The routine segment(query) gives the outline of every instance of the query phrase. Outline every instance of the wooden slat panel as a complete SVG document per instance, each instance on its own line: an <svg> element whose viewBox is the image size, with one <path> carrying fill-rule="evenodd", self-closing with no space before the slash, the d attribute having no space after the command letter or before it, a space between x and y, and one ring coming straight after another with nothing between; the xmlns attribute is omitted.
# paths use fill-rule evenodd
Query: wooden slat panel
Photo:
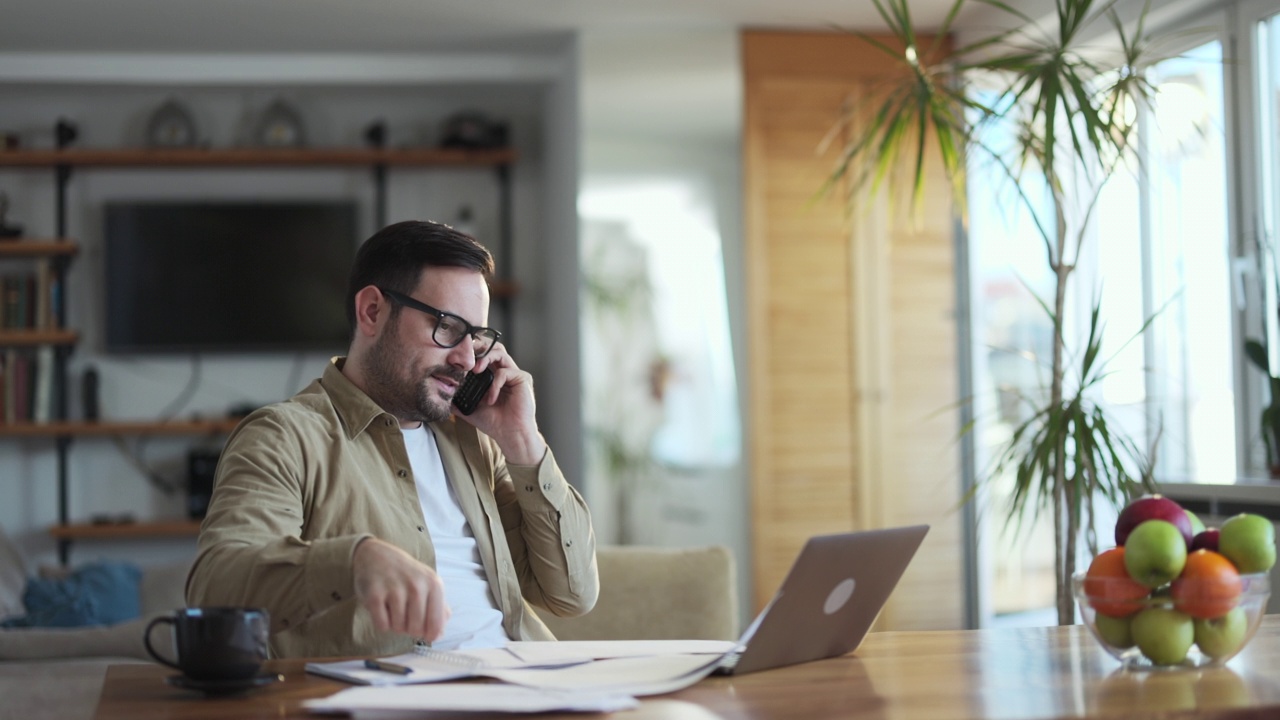
<svg viewBox="0 0 1280 720"><path fill-rule="evenodd" d="M947 411L957 398L954 264L949 191L936 166L924 218L911 219L882 200L854 217L844 212L839 189L828 198L817 195L835 164L835 148L818 151L847 101L893 68L886 55L846 34L747 32L742 43L745 75L744 172L746 196L749 374L752 391L751 418L754 601L757 609L770 599L805 540L813 534L925 522L933 528L878 624L878 629L959 627L963 619L963 599L956 413Z"/></svg>
<svg viewBox="0 0 1280 720"><path fill-rule="evenodd" d="M828 212L813 212L815 194L830 165L813 154L843 101L844 88L833 83L763 82L749 104L748 113L759 120L763 129L756 146L762 151L754 160L764 169L756 186L767 217L768 238L751 250L765 275L748 293L760 303L752 321L753 393L757 400L756 415L772 429L753 434L753 446L776 470L757 475L753 488L754 504L755 600L758 607L771 598L805 539L813 534L847 529L853 522L852 457L850 451L852 407L848 304L849 282L847 272L824 272L819 269L848 267L848 249L837 204L819 201Z"/></svg>

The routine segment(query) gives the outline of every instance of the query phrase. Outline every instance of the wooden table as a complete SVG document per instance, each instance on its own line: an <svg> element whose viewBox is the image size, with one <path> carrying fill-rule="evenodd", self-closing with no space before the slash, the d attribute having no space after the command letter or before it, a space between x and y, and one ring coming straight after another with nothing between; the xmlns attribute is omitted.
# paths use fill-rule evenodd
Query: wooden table
<svg viewBox="0 0 1280 720"><path fill-rule="evenodd" d="M709 678L682 692L644 700L640 709L615 714L621 720L688 720L856 718L891 720L946 720L966 718L1211 718L1236 720L1280 718L1280 615L1266 617L1251 645L1225 668L1128 673L1100 649L1082 626L970 631L872 633L854 655L731 678ZM299 707L303 699L331 694L347 686L304 673L302 660L270 662L269 669L285 674L286 681L240 697L207 699L165 684L164 677L173 671L160 666L120 665L109 667L96 715L98 720L274 718L318 718ZM584 715L537 715L541 718L580 718ZM510 719L510 715L467 715L477 720L483 717Z"/></svg>

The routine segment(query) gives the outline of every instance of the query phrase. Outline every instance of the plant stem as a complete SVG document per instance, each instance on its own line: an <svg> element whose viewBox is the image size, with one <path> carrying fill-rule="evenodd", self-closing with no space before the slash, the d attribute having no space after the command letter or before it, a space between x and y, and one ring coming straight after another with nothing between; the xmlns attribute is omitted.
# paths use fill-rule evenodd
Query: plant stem
<svg viewBox="0 0 1280 720"><path fill-rule="evenodd" d="M1055 495L1055 573L1056 603L1059 625L1071 625L1074 620L1074 608L1070 584L1075 568L1076 537L1079 523L1072 494L1066 483L1066 444L1069 434L1064 427L1059 433L1053 450L1054 460L1053 467ZM1068 229L1060 182L1053 170L1046 165L1046 171L1052 191L1057 230L1055 241L1056 255L1051 263L1055 276L1054 321L1050 407L1058 411L1062 408L1064 375L1064 329L1063 322L1068 278L1073 267L1066 262L1066 241Z"/></svg>

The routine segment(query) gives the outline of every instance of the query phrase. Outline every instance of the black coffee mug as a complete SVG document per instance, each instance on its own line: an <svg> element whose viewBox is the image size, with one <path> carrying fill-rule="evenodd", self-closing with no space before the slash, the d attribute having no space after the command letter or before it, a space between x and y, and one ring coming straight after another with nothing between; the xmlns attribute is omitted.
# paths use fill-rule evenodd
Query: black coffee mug
<svg viewBox="0 0 1280 720"><path fill-rule="evenodd" d="M144 633L144 644L149 654L158 662L178 670L191 679L205 681L228 681L252 679L268 656L269 614L263 609L231 607L194 607L177 609L172 616L157 617L149 623ZM158 624L172 624L177 654L177 662L164 657L152 647L151 632Z"/></svg>

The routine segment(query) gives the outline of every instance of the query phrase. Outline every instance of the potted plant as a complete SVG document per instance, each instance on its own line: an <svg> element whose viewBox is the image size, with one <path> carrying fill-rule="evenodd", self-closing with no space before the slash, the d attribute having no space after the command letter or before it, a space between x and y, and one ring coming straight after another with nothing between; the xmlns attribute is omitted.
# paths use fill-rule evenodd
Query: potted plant
<svg viewBox="0 0 1280 720"><path fill-rule="evenodd" d="M1261 341L1251 338L1245 342L1245 352L1250 361L1267 376L1270 401L1261 411L1260 423L1269 477L1273 479L1280 479L1280 378L1271 373L1267 346Z"/></svg>
<svg viewBox="0 0 1280 720"><path fill-rule="evenodd" d="M1032 407L995 459L987 480L1007 471L1013 475L1014 487L1008 521L1020 526L1025 518L1050 514L1054 525L1056 604L1059 624L1074 622L1071 588L1081 527L1092 526L1093 499L1100 496L1118 507L1139 488L1154 489L1148 451L1124 433L1091 393L1104 375L1100 301L1095 299L1082 341L1065 336L1066 291L1098 197L1108 178L1124 169L1134 135L1133 106L1147 100L1150 88L1139 71L1151 47L1141 20L1131 35L1113 11L1114 1L1055 0L1057 27L1042 31L1032 17L1001 0L973 0L1010 16L1011 27L947 53L939 46L921 47L912 24L908 0L873 0L894 39L892 43L864 33L855 33L901 62L906 71L847 109L839 127L844 144L839 165L826 184L879 190L900 166L915 169L909 180L913 201L920 199L927 153L938 152L963 208L966 162L977 153L998 164L1037 229L1054 281L1053 297L1037 298L1054 326L1048 384L1042 398L1024 398ZM1091 56L1081 45L1090 26L1108 20L1120 39L1121 55L1106 62ZM1012 143L992 143L985 130L1000 123L1011 130ZM956 0L936 36L945 39L965 0ZM1048 212L1039 212L1031 193L1049 193Z"/></svg>
<svg viewBox="0 0 1280 720"><path fill-rule="evenodd" d="M1263 339L1248 338L1245 343L1245 353L1249 360L1266 376L1269 393L1269 402L1263 409L1259 418L1269 477L1280 480L1280 379L1271 370L1269 347L1264 333ZM1269 244L1259 241L1257 249L1257 271L1260 281L1270 279L1273 283L1280 280L1280 275L1276 275L1275 257ZM1266 308L1268 301L1264 292L1261 305ZM1280 289L1273 286L1273 292Z"/></svg>

